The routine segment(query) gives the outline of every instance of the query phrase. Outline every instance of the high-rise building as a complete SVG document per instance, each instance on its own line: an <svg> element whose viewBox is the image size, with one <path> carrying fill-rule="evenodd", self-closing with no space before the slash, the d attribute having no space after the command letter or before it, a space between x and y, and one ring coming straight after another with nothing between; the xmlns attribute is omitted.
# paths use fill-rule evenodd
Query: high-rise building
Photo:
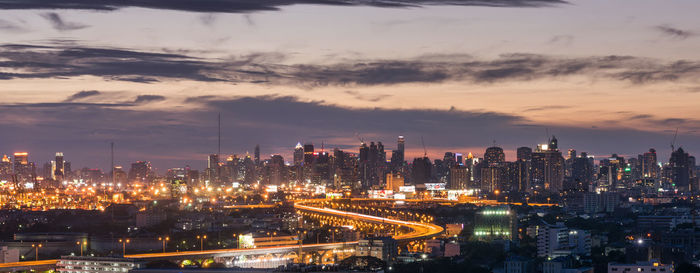
<svg viewBox="0 0 700 273"><path fill-rule="evenodd" d="M484 162L489 166L502 166L502 165L505 161L505 153L504 153L502 148L494 146L486 149L486 151L484 155Z"/></svg>
<svg viewBox="0 0 700 273"><path fill-rule="evenodd" d="M557 139L553 135L548 144L539 145L536 151L532 155L532 186L536 190L554 192L559 192L563 190L564 170L564 159L560 151L557 149L558 143Z"/></svg>
<svg viewBox="0 0 700 273"><path fill-rule="evenodd" d="M300 166L303 164L304 160L304 149L300 142L298 142L296 146L295 145L293 160L295 166Z"/></svg>
<svg viewBox="0 0 700 273"><path fill-rule="evenodd" d="M679 148L672 152L669 162L671 174L670 176L671 180L670 182L680 191L684 192L688 192L694 190L690 182L691 180L691 175L690 158L689 154L684 151L683 148Z"/></svg>
<svg viewBox="0 0 700 273"><path fill-rule="evenodd" d="M310 143L306 143L303 147L304 153L304 163L305 165L309 165L313 164L314 158L314 145Z"/></svg>
<svg viewBox="0 0 700 273"><path fill-rule="evenodd" d="M469 185L469 176L470 178L469 170L466 166L457 165L450 168L449 177L448 188L455 190L461 190L469 188L472 185Z"/></svg>
<svg viewBox="0 0 700 273"><path fill-rule="evenodd" d="M52 163L52 179L56 181L61 181L64 179L65 169L65 163L63 153L59 152L57 152L55 156L55 160Z"/></svg>
<svg viewBox="0 0 700 273"><path fill-rule="evenodd" d="M136 162L131 164L131 168L129 171L128 177L129 181L134 182L148 182L149 176L151 172L151 167L150 162L144 161L138 161Z"/></svg>
<svg viewBox="0 0 700 273"><path fill-rule="evenodd" d="M14 152L13 172L16 176L18 182L24 182L33 181L35 177L35 171L34 164L30 162L28 158L29 154L26 152Z"/></svg>
<svg viewBox="0 0 700 273"><path fill-rule="evenodd" d="M254 161L256 165L259 165L260 163L260 146L258 145L256 145L254 149Z"/></svg>
<svg viewBox="0 0 700 273"><path fill-rule="evenodd" d="M516 235L517 225L517 215L506 206L502 206L498 207L486 207L475 213L474 230L473 234L475 239L482 241L503 240L512 240L517 239Z"/></svg>
<svg viewBox="0 0 700 273"><path fill-rule="evenodd" d="M391 190L397 193L400 189L400 187L404 186L404 180L403 176L399 173L392 172L388 172L386 175L386 185L385 189L387 190Z"/></svg>
<svg viewBox="0 0 700 273"><path fill-rule="evenodd" d="M12 163L10 159L7 155L4 155L0 161L0 180L11 181L11 177L13 172L13 167Z"/></svg>
<svg viewBox="0 0 700 273"><path fill-rule="evenodd" d="M590 186L593 181L594 167L586 152L582 152L579 157L574 158L571 168L571 179L573 183L571 189L578 191L589 191Z"/></svg>
<svg viewBox="0 0 700 273"><path fill-rule="evenodd" d="M650 147L649 151L643 154L642 167L642 174L644 178L650 178L654 179L659 177L659 173L660 169L658 164L656 150Z"/></svg>
<svg viewBox="0 0 700 273"><path fill-rule="evenodd" d="M415 185L419 184L430 183L432 175L432 165L428 157L423 157L421 158L414 158L412 165L411 174L412 183Z"/></svg>

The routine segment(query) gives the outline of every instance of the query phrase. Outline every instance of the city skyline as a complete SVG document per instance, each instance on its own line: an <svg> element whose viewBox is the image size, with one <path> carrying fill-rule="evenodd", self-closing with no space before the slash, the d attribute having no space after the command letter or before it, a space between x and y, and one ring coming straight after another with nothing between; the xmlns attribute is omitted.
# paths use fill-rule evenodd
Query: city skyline
<svg viewBox="0 0 700 273"><path fill-rule="evenodd" d="M284 153L299 140L348 147L357 146L356 133L367 139L390 140L397 135L406 135L409 154L421 154L421 135L434 158L445 151L478 152L495 141L507 150L546 141L546 131L562 137L562 145L600 155L615 153L633 155L655 147L663 159L670 156L670 143L677 128L679 144L692 154L700 152L697 74L698 18L691 12L699 8L697 1L636 1L634 5L604 1L386 1L385 5L372 5L365 2L341 1L344 5L327 5L309 1L279 3L274 1L243 9L235 1L215 0L210 5L186 4L175 6L159 1L134 7L64 1L60 3L0 0L0 74L3 101L0 105L0 152L29 150L48 156L57 151L70 151L76 159L108 166L103 154L111 141L118 142L118 159L129 162L149 158L160 168L183 164L181 158L200 159L215 150L216 113L222 112L224 150L243 152L260 143L264 154Z"/></svg>

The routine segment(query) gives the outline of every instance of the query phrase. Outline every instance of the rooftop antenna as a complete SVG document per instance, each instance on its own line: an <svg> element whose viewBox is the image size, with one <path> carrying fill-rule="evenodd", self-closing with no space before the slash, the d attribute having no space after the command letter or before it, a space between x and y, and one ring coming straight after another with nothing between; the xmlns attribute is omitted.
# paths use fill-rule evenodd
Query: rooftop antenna
<svg viewBox="0 0 700 273"><path fill-rule="evenodd" d="M114 185L115 181L114 166L114 142L110 142L111 158L111 170L110 170L112 178L112 182Z"/></svg>
<svg viewBox="0 0 700 273"><path fill-rule="evenodd" d="M219 111L218 116L218 144L217 157L220 156L221 150L221 114Z"/></svg>
<svg viewBox="0 0 700 273"><path fill-rule="evenodd" d="M425 146L423 136L421 136L421 143L423 147L424 151L424 157L427 157L427 150Z"/></svg>
<svg viewBox="0 0 700 273"><path fill-rule="evenodd" d="M677 136L678 130L678 128L676 128L673 139L671 143L672 152L676 151L675 150L675 144Z"/></svg>
<svg viewBox="0 0 700 273"><path fill-rule="evenodd" d="M364 140L360 135L359 133L355 132L355 136L359 139L357 140L360 140L360 143L361 145L364 144Z"/></svg>

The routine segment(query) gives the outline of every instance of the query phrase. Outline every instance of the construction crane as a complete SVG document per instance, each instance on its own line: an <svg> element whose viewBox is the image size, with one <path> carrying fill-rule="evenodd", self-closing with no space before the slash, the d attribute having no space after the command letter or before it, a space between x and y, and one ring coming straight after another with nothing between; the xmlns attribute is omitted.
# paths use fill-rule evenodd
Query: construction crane
<svg viewBox="0 0 700 273"><path fill-rule="evenodd" d="M360 142L361 145L364 144L364 140L360 135L359 133L355 132L355 136L357 137Z"/></svg>
<svg viewBox="0 0 700 273"><path fill-rule="evenodd" d="M427 157L427 150L425 145L424 142L423 136L421 136L421 143L423 147L424 151L424 157Z"/></svg>
<svg viewBox="0 0 700 273"><path fill-rule="evenodd" d="M677 136L678 130L678 128L676 128L673 139L671 143L672 152L676 151L675 150L675 144Z"/></svg>

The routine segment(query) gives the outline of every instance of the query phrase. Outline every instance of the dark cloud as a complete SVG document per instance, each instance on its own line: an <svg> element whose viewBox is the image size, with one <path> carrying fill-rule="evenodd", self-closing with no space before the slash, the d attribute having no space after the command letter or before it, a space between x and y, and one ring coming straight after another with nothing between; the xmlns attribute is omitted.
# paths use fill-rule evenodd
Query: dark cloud
<svg viewBox="0 0 700 273"><path fill-rule="evenodd" d="M159 101L162 101L166 99L164 96L156 95L140 95L132 102L135 104L141 104Z"/></svg>
<svg viewBox="0 0 700 273"><path fill-rule="evenodd" d="M696 34L690 31L684 30L667 25L658 25L660 26L655 26L654 29L655 29L664 35L677 39L686 39L690 37L695 35Z"/></svg>
<svg viewBox="0 0 700 273"><path fill-rule="evenodd" d="M0 0L0 9L72 9L105 10L109 11L129 7L135 7L200 12L217 12L240 13L277 10L285 6L300 4L329 5L336 6L364 6L387 7L416 7L428 5L452 5L475 6L504 7L539 7L567 3L562 0L370 0L237 0L122 0L118 1L106 0L64 0L60 1L50 0Z"/></svg>
<svg viewBox="0 0 700 273"><path fill-rule="evenodd" d="M382 94L384 95L369 95L365 94L352 90L347 90L343 92L345 93L352 96L356 99L364 101L373 102L377 102L383 100L392 96L393 95Z"/></svg>
<svg viewBox="0 0 700 273"><path fill-rule="evenodd" d="M64 101L69 102L70 102L88 97L93 96L99 95L100 93L99 91L95 90L91 90L87 91L80 91L70 96Z"/></svg>
<svg viewBox="0 0 700 273"><path fill-rule="evenodd" d="M0 131L0 153L9 153L19 150L30 150L32 160L41 163L50 160L52 153L63 151L76 169L84 166L104 168L109 165L108 149L110 141L116 141L118 164L126 165L137 160L151 160L161 173L167 167L177 167L189 164L196 168L204 167L206 154L216 151L216 113L222 114L222 145L224 153L244 153L260 143L264 155L280 153L288 159L296 141L319 143L324 142L328 150L337 147L357 152L355 133L361 134L367 141L382 141L388 147L394 147L396 135L406 135L408 150L419 148L422 136L429 149L441 153L445 151L483 153L483 149L467 150L452 147L486 147L495 139L505 150L512 150L520 146L533 146L544 141L546 130L559 137L561 149L573 148L596 155L616 153L633 155L645 151L650 147L665 148L674 132L647 132L620 126L615 129L606 129L602 126L587 128L546 124L536 124L519 116L489 112L450 110L404 110L373 108L347 108L311 101L301 101L293 97L266 96L230 98L210 97L195 97L188 100L192 107L181 111L176 109L158 110L130 107L117 107L107 104L73 103L48 103L0 105L0 124L4 129ZM700 152L700 139L685 137L681 132L678 143L693 154ZM442 156L434 153L431 157Z"/></svg>
<svg viewBox="0 0 700 273"><path fill-rule="evenodd" d="M189 56L186 52L178 53L146 52L123 49L83 47L68 44L55 46L17 45L0 45L0 68L11 68L13 73L0 73L0 79L27 78L61 78L88 75L102 77L108 80L116 80L149 83L170 79L183 79L196 81L288 85L310 88L325 86L361 86L417 83L466 82L488 84L509 81L524 81L572 76L581 76L610 79L640 84L662 81L696 81L700 73L700 61L685 60L668 63L652 59L629 56L615 56L567 58L533 54L506 54L491 60L481 60L461 55L428 55L410 59L392 60L349 60L344 63L326 64L283 64L286 56L280 53L258 53L225 59L207 59Z"/></svg>
<svg viewBox="0 0 700 273"><path fill-rule="evenodd" d="M88 27L88 25L78 23L70 22L65 21L60 15L54 12L42 13L41 16L50 22L53 28L59 31L69 31L82 29Z"/></svg>

